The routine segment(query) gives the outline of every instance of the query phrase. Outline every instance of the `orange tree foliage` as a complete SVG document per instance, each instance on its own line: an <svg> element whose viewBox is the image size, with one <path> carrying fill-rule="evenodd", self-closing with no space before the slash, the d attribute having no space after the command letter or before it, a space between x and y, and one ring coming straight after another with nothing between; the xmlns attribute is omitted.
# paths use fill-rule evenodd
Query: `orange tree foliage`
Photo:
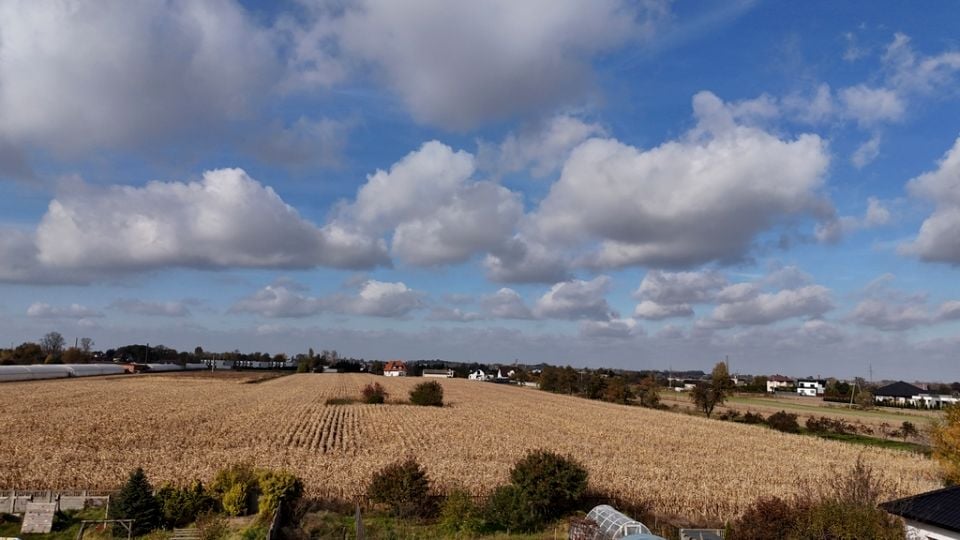
<svg viewBox="0 0 960 540"><path fill-rule="evenodd" d="M955 404L945 409L945 418L936 424L932 430L933 454L935 459L940 463L944 478L948 484L955 485L960 484L960 404Z"/></svg>

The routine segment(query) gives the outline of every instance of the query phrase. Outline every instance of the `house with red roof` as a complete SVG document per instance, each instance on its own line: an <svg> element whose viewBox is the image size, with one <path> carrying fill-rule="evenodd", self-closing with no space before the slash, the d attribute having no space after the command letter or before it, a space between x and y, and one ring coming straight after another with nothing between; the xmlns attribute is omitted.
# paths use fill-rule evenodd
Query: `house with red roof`
<svg viewBox="0 0 960 540"><path fill-rule="evenodd" d="M407 376L407 367L404 361L400 360L389 360L384 367L384 376L403 377Z"/></svg>

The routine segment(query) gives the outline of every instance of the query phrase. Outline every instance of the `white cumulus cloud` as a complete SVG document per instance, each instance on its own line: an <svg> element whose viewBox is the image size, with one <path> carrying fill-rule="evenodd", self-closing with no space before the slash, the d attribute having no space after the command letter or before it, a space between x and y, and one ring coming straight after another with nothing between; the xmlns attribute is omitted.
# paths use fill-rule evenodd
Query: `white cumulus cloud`
<svg viewBox="0 0 960 540"><path fill-rule="evenodd" d="M703 91L693 98L698 127L681 140L668 142L650 150L642 150L611 139L591 139L574 150L561 175L533 217L538 233L558 244L600 240L600 249L583 260L587 266L620 267L632 265L691 266L712 261L731 262L745 258L755 237L786 217L821 214L824 202L818 194L829 160L825 144L818 136L808 134L786 141L758 128L737 125L727 106L714 95Z"/></svg>
<svg viewBox="0 0 960 540"><path fill-rule="evenodd" d="M610 285L610 278L606 276L599 276L590 281L580 280L573 280L556 284L536 301L533 310L535 315L540 318L549 318L575 320L580 319L608 321L618 316L610 307L605 297Z"/></svg>
<svg viewBox="0 0 960 540"><path fill-rule="evenodd" d="M940 161L936 170L925 173L909 181L907 188L911 196L933 202L935 206L933 213L923 222L915 239L900 246L901 253L914 255L926 261L947 263L953 265L960 265L960 137Z"/></svg>

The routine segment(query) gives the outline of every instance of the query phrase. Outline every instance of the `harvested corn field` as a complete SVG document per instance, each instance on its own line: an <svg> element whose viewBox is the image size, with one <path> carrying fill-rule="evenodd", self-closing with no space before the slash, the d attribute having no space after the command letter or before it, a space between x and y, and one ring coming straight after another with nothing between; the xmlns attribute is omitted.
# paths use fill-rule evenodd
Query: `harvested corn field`
<svg viewBox="0 0 960 540"><path fill-rule="evenodd" d="M588 467L592 486L623 498L649 501L658 513L726 519L740 512L758 496L796 493L849 468L860 455L884 474L898 493L916 493L936 487L934 463L916 454L866 448L750 426L550 394L533 389L460 380L442 380L447 407L418 407L399 403L420 379L390 378L351 374L333 375L298 374L247 385L234 378L192 378L160 375L14 383L0 386L0 489L113 488L121 483L131 468L142 465L154 482L208 479L225 464L247 459L260 466L287 467L304 478L309 493L360 495L374 470L410 454L419 458L437 484L484 491L506 481L511 466L527 449L546 448L574 455ZM358 397L364 384L379 381L391 395L386 405L327 403L329 399Z"/></svg>

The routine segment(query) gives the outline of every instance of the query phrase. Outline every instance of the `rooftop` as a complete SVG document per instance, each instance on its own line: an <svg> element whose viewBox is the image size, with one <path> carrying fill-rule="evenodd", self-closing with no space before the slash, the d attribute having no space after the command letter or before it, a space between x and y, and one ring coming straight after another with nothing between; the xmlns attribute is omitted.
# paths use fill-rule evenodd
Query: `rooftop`
<svg viewBox="0 0 960 540"><path fill-rule="evenodd" d="M956 532L960 532L960 486L954 486L884 503L880 505L886 511L904 518L931 525Z"/></svg>

